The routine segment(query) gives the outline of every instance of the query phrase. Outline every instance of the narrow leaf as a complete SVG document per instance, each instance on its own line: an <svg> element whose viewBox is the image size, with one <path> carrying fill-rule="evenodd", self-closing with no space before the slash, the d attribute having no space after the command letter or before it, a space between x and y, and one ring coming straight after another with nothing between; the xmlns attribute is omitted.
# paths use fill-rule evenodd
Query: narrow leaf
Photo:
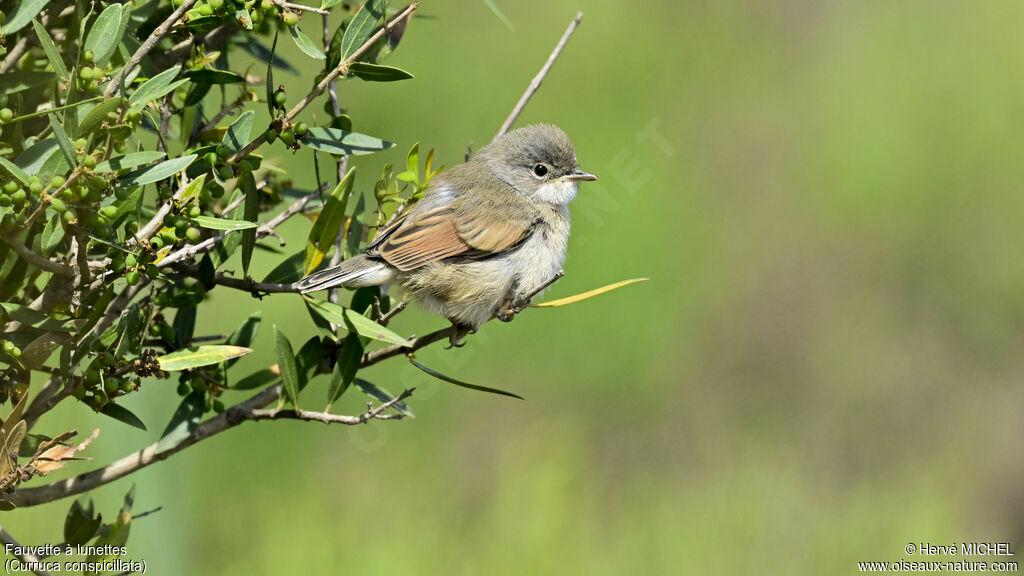
<svg viewBox="0 0 1024 576"><path fill-rule="evenodd" d="M6 158L0 156L0 165L10 174L24 185L29 185L29 175L18 166Z"/></svg>
<svg viewBox="0 0 1024 576"><path fill-rule="evenodd" d="M201 227L209 229L222 230L240 230L259 227L257 223L243 220L232 220L228 219L204 216L192 217L192 222Z"/></svg>
<svg viewBox="0 0 1024 576"><path fill-rule="evenodd" d="M408 72L398 68L362 62L355 62L350 66L349 71L357 77L363 80L378 82L388 82L397 81L414 78L414 76Z"/></svg>
<svg viewBox="0 0 1024 576"><path fill-rule="evenodd" d="M241 379L233 384L230 388L236 390L245 390L264 387L276 381L280 377L278 373L268 368L266 368L253 373Z"/></svg>
<svg viewBox="0 0 1024 576"><path fill-rule="evenodd" d="M356 374L359 369L363 352L363 346L358 335L350 332L346 337L333 370L328 390L328 400L326 410L329 411L331 407L345 392L353 382Z"/></svg>
<svg viewBox="0 0 1024 576"><path fill-rule="evenodd" d="M319 127L314 127L309 129L307 136L298 142L312 149L338 155L365 155L388 149L395 145L391 142L385 141L368 135L331 128Z"/></svg>
<svg viewBox="0 0 1024 576"><path fill-rule="evenodd" d="M383 403L389 402L394 399L394 395L370 382L356 377L354 382L359 389L368 395L375 398ZM416 417L413 413L403 401L394 403L393 408L405 415L409 417Z"/></svg>
<svg viewBox="0 0 1024 576"><path fill-rule="evenodd" d="M319 266L323 259L333 246L344 222L349 198L353 189L355 170L353 166L330 194L311 229L307 239L304 263L305 273L310 274Z"/></svg>
<svg viewBox="0 0 1024 576"><path fill-rule="evenodd" d="M300 50L312 58L319 60L323 60L327 57L298 26L289 26L289 32L293 40Z"/></svg>
<svg viewBox="0 0 1024 576"><path fill-rule="evenodd" d="M6 24L0 29L4 35L10 35L24 27L42 11L51 0L21 0L14 3L14 10L8 15Z"/></svg>
<svg viewBox="0 0 1024 576"><path fill-rule="evenodd" d="M367 0L353 17L346 30L341 45L341 59L345 60L367 41L376 29L384 23L384 6L382 0Z"/></svg>
<svg viewBox="0 0 1024 576"><path fill-rule="evenodd" d="M214 84L220 85L245 82L245 77L230 71L211 69L202 69L200 70L193 70L185 73L183 76L197 83Z"/></svg>
<svg viewBox="0 0 1024 576"><path fill-rule="evenodd" d="M76 155L74 147L60 122L54 113L48 114L50 123L59 147L69 165L73 166L77 164L76 159Z"/></svg>
<svg viewBox="0 0 1024 576"><path fill-rule="evenodd" d="M189 438L198 426L205 407L205 393L201 390L190 392L180 403L164 431L156 447L156 454L173 449Z"/></svg>
<svg viewBox="0 0 1024 576"><path fill-rule="evenodd" d="M248 347L251 345L260 327L262 319L260 311L256 311L247 318L226 340L225 344L233 346ZM226 362L225 367L229 369L238 359L231 359Z"/></svg>
<svg viewBox="0 0 1024 576"><path fill-rule="evenodd" d="M421 364L415 360L412 354L406 355L412 364L424 372L438 379L466 388L490 393L500 395L517 398L521 400L525 400L524 398L516 394L498 389L468 383L450 377L433 370Z"/></svg>
<svg viewBox="0 0 1024 576"><path fill-rule="evenodd" d="M110 402L105 405L100 411L102 413L124 423L144 431L147 430L143 422L133 413L120 405Z"/></svg>
<svg viewBox="0 0 1024 576"><path fill-rule="evenodd" d="M122 6L118 3L110 3L95 20L85 40L84 49L93 51L94 57L94 64L101 67L105 65L114 53L121 40L121 35L117 34L119 30L123 33L124 29L121 25L122 17Z"/></svg>
<svg viewBox="0 0 1024 576"><path fill-rule="evenodd" d="M162 371L177 371L205 366L219 363L251 353L253 350L245 347L224 345L205 345L203 346L195 346L180 350L161 356L156 359Z"/></svg>
<svg viewBox="0 0 1024 576"><path fill-rule="evenodd" d="M86 543L96 534L102 523L102 517L94 513L92 501L89 496L83 496L73 502L65 518L63 535L66 543L73 546Z"/></svg>
<svg viewBox="0 0 1024 576"><path fill-rule="evenodd" d="M148 103L166 94L171 90L166 89L175 84L173 80L181 70L181 64L172 67L149 79L136 89L134 93L129 97L129 102L132 110L140 110Z"/></svg>
<svg viewBox="0 0 1024 576"><path fill-rule="evenodd" d="M236 119L229 127L223 138L222 143L230 153L236 152L242 148L248 143L255 115L254 111L248 110Z"/></svg>
<svg viewBox="0 0 1024 576"><path fill-rule="evenodd" d="M171 159L150 167L144 168L131 172L118 181L118 186L125 187L138 186L159 181L174 175L185 170L198 157L194 154Z"/></svg>
<svg viewBox="0 0 1024 576"><path fill-rule="evenodd" d="M286 398L294 407L298 408L299 379L293 349L287 337L274 326L277 357L282 380L282 390Z"/></svg>
<svg viewBox="0 0 1024 576"><path fill-rule="evenodd" d="M32 24L39 42L43 49L50 63L58 77L63 80L67 80L69 77L67 69L59 51L54 44L52 39L45 29L38 21L32 19Z"/></svg>
<svg viewBox="0 0 1024 576"><path fill-rule="evenodd" d="M326 320L334 324L348 326L350 330L355 332L364 337L402 346L408 345L410 341L394 332L361 314L352 310L328 301L317 301L307 298L306 300L315 312L319 314Z"/></svg>
<svg viewBox="0 0 1024 576"><path fill-rule="evenodd" d="M108 114L115 111L122 103L121 98L114 98L103 100L88 112L79 124L79 134L84 135L101 125L101 122L107 119Z"/></svg>
<svg viewBox="0 0 1024 576"><path fill-rule="evenodd" d="M529 306L539 308L548 307L557 307L574 303L632 284L649 280L648 278L636 278L618 282L579 294L572 296L551 301L531 305Z"/></svg>
<svg viewBox="0 0 1024 576"><path fill-rule="evenodd" d="M163 152L155 151L141 151L139 152L130 153L98 163L93 170L95 172L111 172L123 169L129 169L148 164L162 159L167 155Z"/></svg>

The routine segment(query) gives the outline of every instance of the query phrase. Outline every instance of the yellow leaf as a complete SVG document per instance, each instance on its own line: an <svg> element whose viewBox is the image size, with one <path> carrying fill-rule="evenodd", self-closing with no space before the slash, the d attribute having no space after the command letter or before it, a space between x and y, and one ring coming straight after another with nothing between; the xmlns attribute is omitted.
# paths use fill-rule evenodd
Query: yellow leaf
<svg viewBox="0 0 1024 576"><path fill-rule="evenodd" d="M631 284L649 280L649 278L636 278L618 282L575 295L551 301L535 304L531 304L530 307L557 307L566 305L581 301Z"/></svg>

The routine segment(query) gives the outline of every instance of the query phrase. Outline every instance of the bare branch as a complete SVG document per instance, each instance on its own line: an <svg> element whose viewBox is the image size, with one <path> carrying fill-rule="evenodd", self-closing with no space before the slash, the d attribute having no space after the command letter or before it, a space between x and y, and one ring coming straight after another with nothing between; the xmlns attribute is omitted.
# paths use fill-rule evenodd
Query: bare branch
<svg viewBox="0 0 1024 576"><path fill-rule="evenodd" d="M456 332L454 326L449 326L423 336L411 339L408 345L393 345L366 353L363 356L360 364L360 368L364 368L370 366L388 358L409 353L449 337Z"/></svg>
<svg viewBox="0 0 1024 576"><path fill-rule="evenodd" d="M279 398L282 384L278 383L267 388L248 399L201 423L183 441L171 448L158 452L158 442L128 455L102 468L47 485L19 490L4 498L20 507L35 506L82 493L104 485L165 459L206 439L251 420L296 419L353 425L362 424L374 419L396 420L400 415L382 413L413 393L412 389L408 390L391 400L358 416L345 416L296 410L262 410L268 405Z"/></svg>
<svg viewBox="0 0 1024 576"><path fill-rule="evenodd" d="M331 14L328 10L292 3L282 0L273 0L274 4L280 8L286 10L301 11L305 11L323 15L325 16Z"/></svg>
<svg viewBox="0 0 1024 576"><path fill-rule="evenodd" d="M112 97L121 87L124 80L139 63L155 46L158 42L164 38L187 11L191 9L198 0L186 0L156 28L150 34L142 45L137 49L128 62L122 69L109 83L103 94L108 98Z"/></svg>
<svg viewBox="0 0 1024 576"><path fill-rule="evenodd" d="M34 266L47 272L63 276L72 276L73 273L71 268L61 263L46 258L36 253L29 248L13 234L5 234L2 238L5 243L15 250L21 257Z"/></svg>
<svg viewBox="0 0 1024 576"><path fill-rule="evenodd" d="M310 92L283 117L284 122L290 122L329 86L338 76L347 74L349 66L354 62L389 30L393 23L400 22L411 15L419 5L414 2L393 18L384 26L368 38L366 42L357 49L322 79ZM249 155L267 140L264 133L235 153L227 159L227 163L233 163Z"/></svg>
<svg viewBox="0 0 1024 576"><path fill-rule="evenodd" d="M583 18L583 13L579 11L569 25L558 43L539 72L534 78L493 139L492 142L508 132L533 95L539 88L551 68Z"/></svg>

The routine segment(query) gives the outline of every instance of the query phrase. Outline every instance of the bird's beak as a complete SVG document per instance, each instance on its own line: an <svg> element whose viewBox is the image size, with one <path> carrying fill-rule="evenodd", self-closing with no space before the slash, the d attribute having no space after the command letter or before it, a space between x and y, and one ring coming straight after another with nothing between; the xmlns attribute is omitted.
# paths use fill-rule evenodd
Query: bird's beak
<svg viewBox="0 0 1024 576"><path fill-rule="evenodd" d="M597 176L591 173L584 171L577 167L572 173L562 177L563 180L579 182L580 181L594 181L599 180Z"/></svg>

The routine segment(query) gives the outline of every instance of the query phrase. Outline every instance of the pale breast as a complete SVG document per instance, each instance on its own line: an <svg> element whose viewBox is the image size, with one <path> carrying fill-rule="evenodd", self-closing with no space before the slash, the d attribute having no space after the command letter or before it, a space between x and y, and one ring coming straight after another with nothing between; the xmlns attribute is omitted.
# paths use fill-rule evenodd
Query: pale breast
<svg viewBox="0 0 1024 576"><path fill-rule="evenodd" d="M528 239L509 258L509 264L516 278L516 298L524 297L548 281L561 270L565 262L567 245L570 230L568 209L564 206L550 208L550 213L541 221Z"/></svg>

